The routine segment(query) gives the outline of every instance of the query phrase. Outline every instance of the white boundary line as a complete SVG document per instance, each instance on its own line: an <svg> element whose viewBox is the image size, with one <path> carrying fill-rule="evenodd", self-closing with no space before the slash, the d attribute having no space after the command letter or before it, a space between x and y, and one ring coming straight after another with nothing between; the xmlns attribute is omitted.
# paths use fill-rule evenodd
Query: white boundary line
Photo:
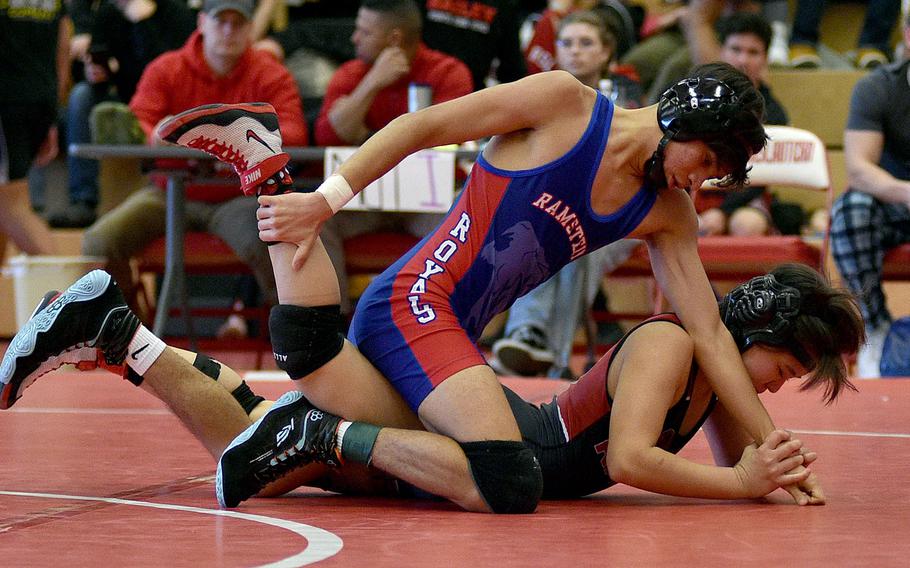
<svg viewBox="0 0 910 568"><path fill-rule="evenodd" d="M291 383L291 380L286 372L282 371L246 371L248 372L242 373L243 379L250 382L273 382L282 381Z"/></svg>
<svg viewBox="0 0 910 568"><path fill-rule="evenodd" d="M876 432L858 432L844 431L822 430L806 430L792 429L791 431L795 433L817 435L840 436L867 437L897 438L904 439L910 439L910 433L898 433Z"/></svg>
<svg viewBox="0 0 910 568"><path fill-rule="evenodd" d="M233 518L269 525L292 532L302 537L308 542L308 546L299 553L258 568L295 568L321 561L338 553L343 547L343 539L332 533L320 528L292 521L265 516L238 512L142 501L128 500L115 498L9 491L0 491L0 495L40 498L105 502L113 504L171 510Z"/></svg>

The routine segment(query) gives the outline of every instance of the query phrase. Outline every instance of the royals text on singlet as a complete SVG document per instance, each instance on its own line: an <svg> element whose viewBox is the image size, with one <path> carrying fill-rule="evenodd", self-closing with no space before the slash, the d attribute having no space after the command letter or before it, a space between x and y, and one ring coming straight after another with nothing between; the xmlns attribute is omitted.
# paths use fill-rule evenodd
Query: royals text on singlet
<svg viewBox="0 0 910 568"><path fill-rule="evenodd" d="M463 190L440 226L371 283L357 305L349 336L363 354L386 376L416 409L433 387L456 372L485 361L474 345L489 320L574 259L628 235L646 216L656 200L656 189L644 186L626 203L610 215L598 215L591 208L591 188L609 137L613 108L611 101L598 94L590 121L580 140L564 156L534 169L513 171L498 169L479 157Z"/></svg>

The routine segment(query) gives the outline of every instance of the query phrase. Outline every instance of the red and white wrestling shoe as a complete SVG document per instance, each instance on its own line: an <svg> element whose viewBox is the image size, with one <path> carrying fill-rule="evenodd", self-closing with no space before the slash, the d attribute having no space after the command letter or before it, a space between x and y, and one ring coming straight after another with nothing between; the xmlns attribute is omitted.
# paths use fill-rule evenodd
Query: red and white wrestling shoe
<svg viewBox="0 0 910 568"><path fill-rule="evenodd" d="M290 158L281 148L282 142L277 115L272 105L265 103L241 103L237 104L211 104L199 106L176 115L159 127L158 134L161 139L182 146L201 150L232 166L240 177L242 191L248 195L281 193L291 188L292 179L286 168Z"/></svg>

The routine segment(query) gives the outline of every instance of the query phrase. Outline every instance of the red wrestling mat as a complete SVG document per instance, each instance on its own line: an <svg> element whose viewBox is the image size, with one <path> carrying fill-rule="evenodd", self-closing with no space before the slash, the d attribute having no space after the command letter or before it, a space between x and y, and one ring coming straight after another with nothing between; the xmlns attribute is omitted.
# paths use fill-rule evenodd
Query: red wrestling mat
<svg viewBox="0 0 910 568"><path fill-rule="evenodd" d="M768 501L714 502L659 496L619 487L580 501L543 502L536 514L511 517L464 513L445 503L344 497L305 489L279 499L252 499L233 511L218 510L212 483L214 462L163 406L147 394L108 374L57 373L38 381L12 411L0 412L0 566L299 566L303 565L384 567L417 566L674 566L905 566L910 553L908 514L910 457L910 380L860 381L860 393L847 393L837 405L826 409L814 393L798 393L794 384L764 399L777 424L795 430L821 456L815 466L830 501L825 507L801 508L787 504L789 497L779 490ZM521 394L536 401L546 400L565 383L519 379L506 381ZM255 382L256 391L273 398L291 386L288 381ZM710 460L706 443L700 434L683 453L705 463Z"/></svg>

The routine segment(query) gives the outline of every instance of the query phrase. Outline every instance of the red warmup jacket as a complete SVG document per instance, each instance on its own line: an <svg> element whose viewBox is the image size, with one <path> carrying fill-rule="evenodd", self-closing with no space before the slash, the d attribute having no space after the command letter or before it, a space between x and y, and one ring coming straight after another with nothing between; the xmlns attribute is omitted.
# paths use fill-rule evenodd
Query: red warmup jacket
<svg viewBox="0 0 910 568"><path fill-rule="evenodd" d="M129 106L138 119L149 140L153 129L164 118L203 104L219 103L268 102L274 106L279 116L284 147L308 145L308 135L301 101L295 80L284 66L267 53L248 49L244 53L231 73L223 77L216 76L206 63L203 53L202 37L197 30L180 49L163 54L151 62L145 69ZM239 195L239 180L231 174L231 182L223 186L186 185L187 199L219 202Z"/></svg>
<svg viewBox="0 0 910 568"><path fill-rule="evenodd" d="M473 92L473 79L467 66L458 59L438 51L432 50L421 44L417 50L408 75L378 93L366 114L365 123L368 129L374 132L384 127L395 118L408 112L408 85L413 82L431 86L433 104L447 101ZM314 137L318 146L350 145L335 133L327 114L337 99L350 94L364 78L372 65L356 59L344 63L335 73L330 80L315 127Z"/></svg>
<svg viewBox="0 0 910 568"><path fill-rule="evenodd" d="M557 68L556 57L556 48L557 30L560 20L566 15L554 10L548 9L542 13L540 18L535 25L533 36L526 49L525 55L528 74L550 71Z"/></svg>

